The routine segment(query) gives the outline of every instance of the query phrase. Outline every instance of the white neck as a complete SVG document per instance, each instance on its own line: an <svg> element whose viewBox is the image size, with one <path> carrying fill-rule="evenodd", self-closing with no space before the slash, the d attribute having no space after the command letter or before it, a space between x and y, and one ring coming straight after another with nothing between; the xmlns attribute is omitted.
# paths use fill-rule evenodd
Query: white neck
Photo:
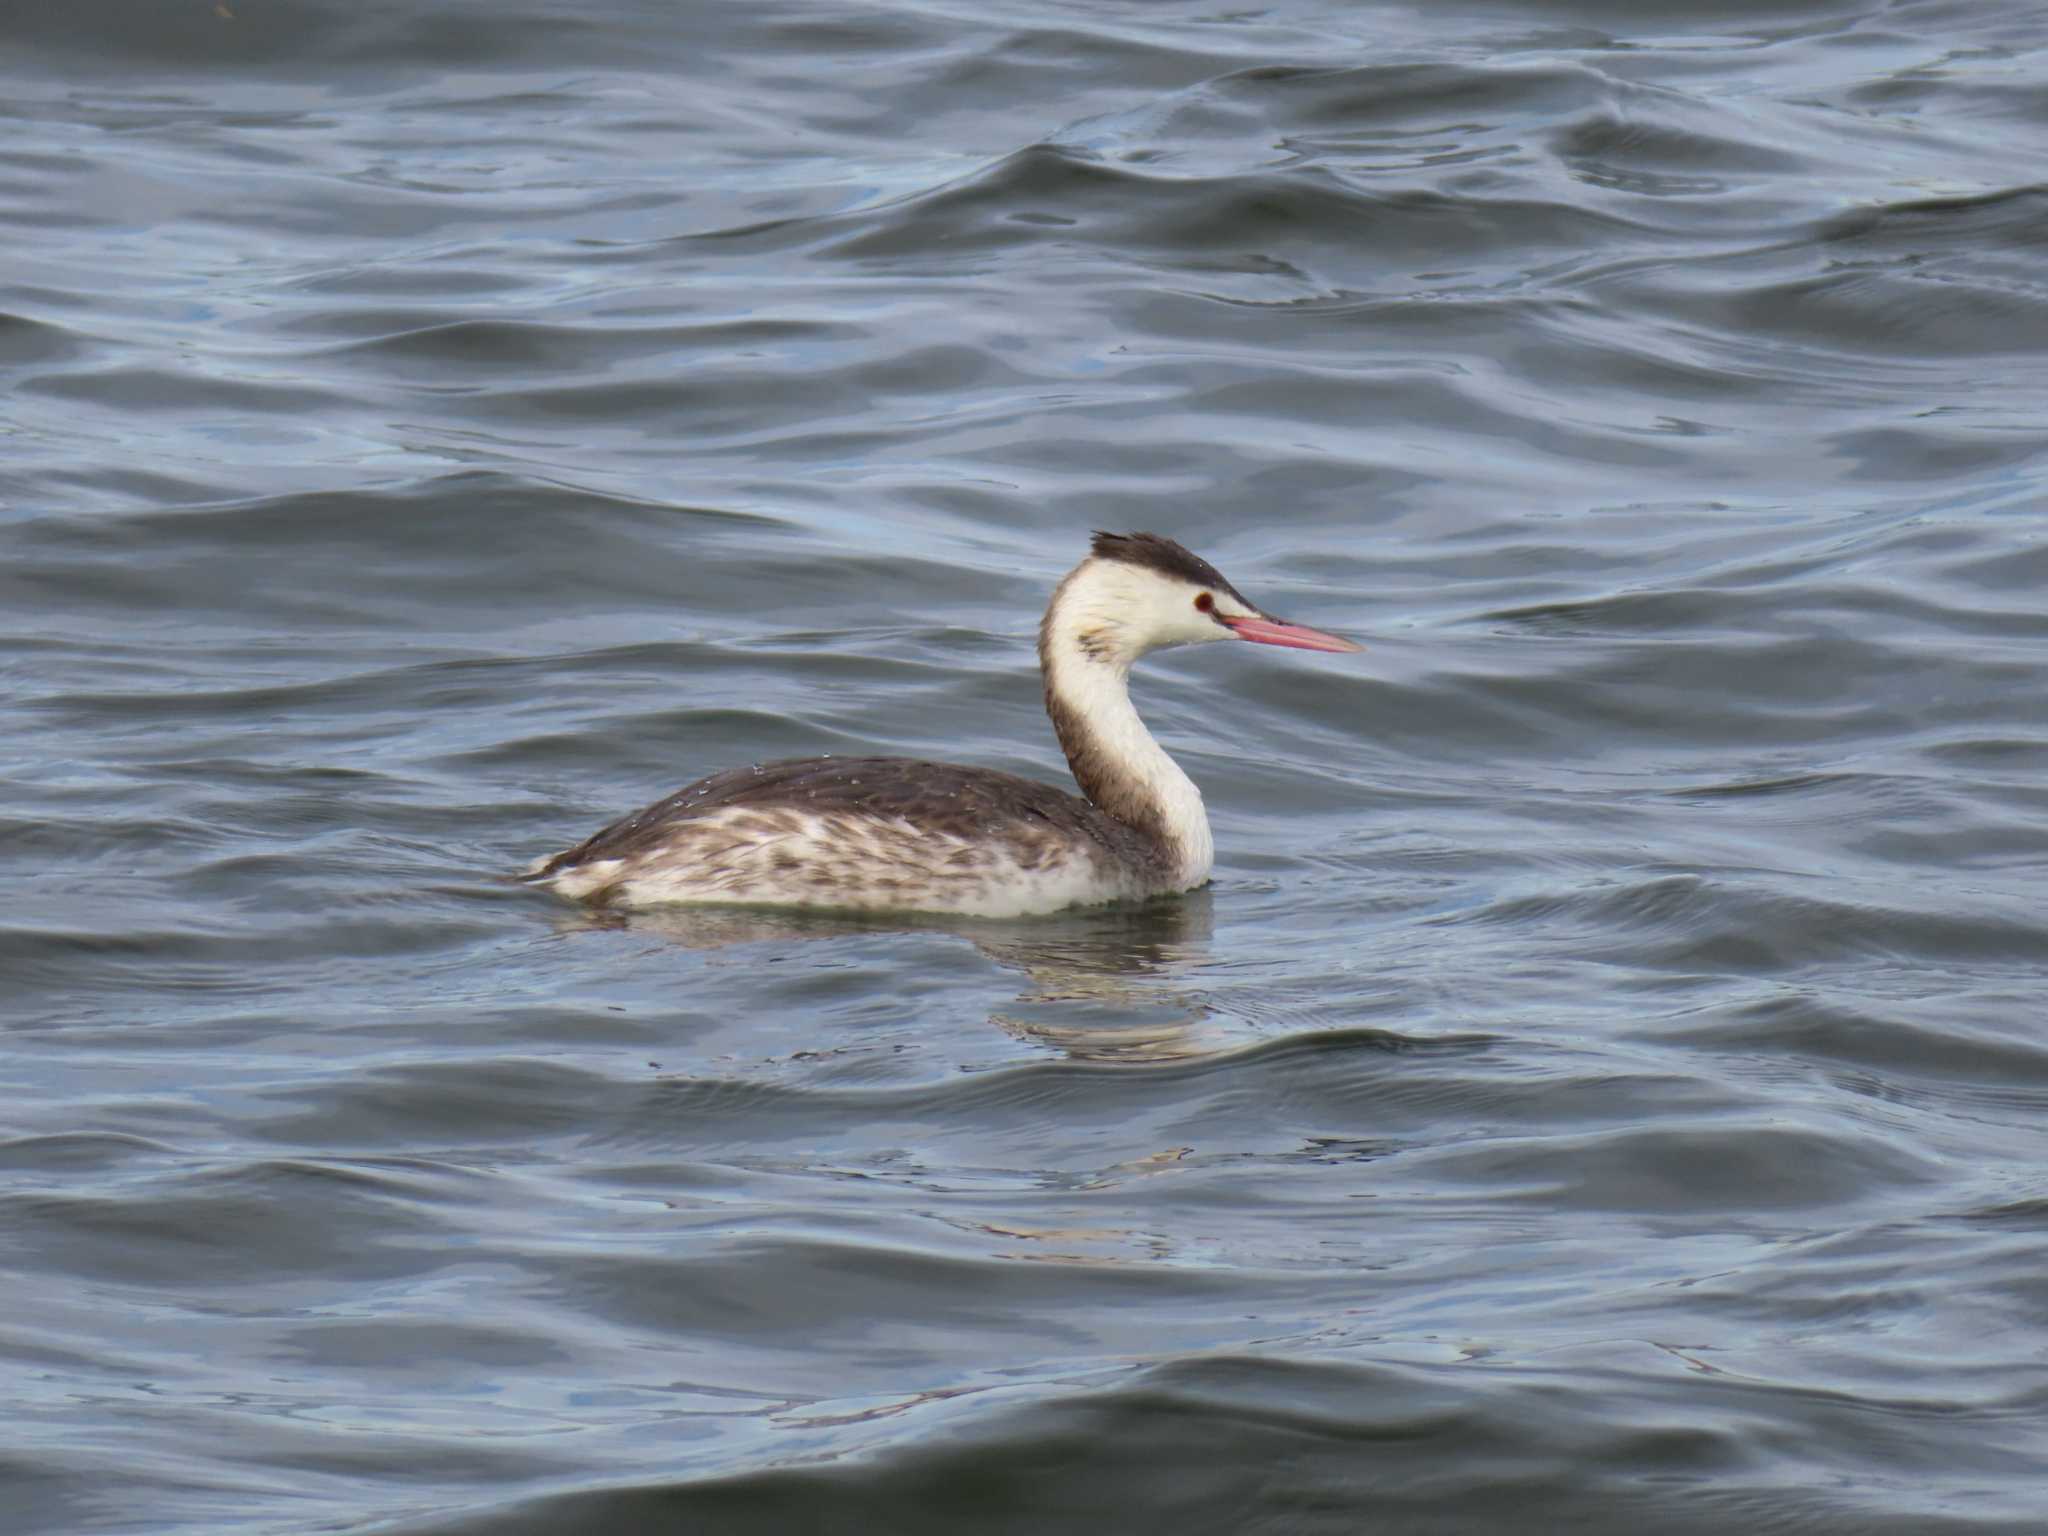
<svg viewBox="0 0 2048 1536"><path fill-rule="evenodd" d="M1103 629L1089 627L1075 580L1089 568L1084 566L1057 591L1040 632L1040 655L1048 711L1076 779L1089 801L1154 841L1180 889L1190 889L1207 881L1213 862L1213 841L1200 790L1151 735L1128 697L1129 659L1120 646L1105 641Z"/></svg>

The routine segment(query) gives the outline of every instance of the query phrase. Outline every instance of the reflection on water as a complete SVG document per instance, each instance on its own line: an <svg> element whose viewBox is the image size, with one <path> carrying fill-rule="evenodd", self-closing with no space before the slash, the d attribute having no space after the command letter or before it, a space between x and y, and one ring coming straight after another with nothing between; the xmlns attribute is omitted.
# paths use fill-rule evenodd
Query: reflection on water
<svg viewBox="0 0 2048 1536"><path fill-rule="evenodd" d="M1191 1058L1242 1043L1242 1038L1203 1028L1214 1011L1183 983L1207 964L1214 925L1214 890L1209 886L1182 896L1037 919L995 921L913 914L880 916L801 909L693 906L623 910L579 907L556 922L558 932L599 931L653 935L689 950L773 949L877 933L941 933L959 937L993 962L1028 979L1012 1006L989 1014L989 1022L1019 1041L1050 1047L1079 1062L1139 1062Z"/></svg>
<svg viewBox="0 0 2048 1536"><path fill-rule="evenodd" d="M1 1529L83 1536L276 1532L1290 1532L2039 1536L2047 1407L2037 1358L2048 1260L2048 903L2048 535L2048 14L2019 0L1490 0L1483 6L544 0L15 0L0 51L0 880ZM697 910L595 920L488 877L720 766L818 754L904 753L1059 779L1029 629L1093 526L1174 534L1278 607L1375 637L1369 666L1278 667L1225 647L1147 667L1138 705L1205 794L1219 847L1214 889L1175 903L1004 925Z"/></svg>

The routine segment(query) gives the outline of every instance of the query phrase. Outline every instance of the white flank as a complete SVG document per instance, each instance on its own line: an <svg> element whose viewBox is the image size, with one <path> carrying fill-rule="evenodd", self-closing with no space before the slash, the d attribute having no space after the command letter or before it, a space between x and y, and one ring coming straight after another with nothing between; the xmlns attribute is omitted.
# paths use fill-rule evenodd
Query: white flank
<svg viewBox="0 0 2048 1536"><path fill-rule="evenodd" d="M772 817L755 808L735 807L680 821L661 843L632 857L594 860L564 869L546 883L571 899L601 895L608 904L630 907L688 904L778 905L875 911L942 912L993 918L1028 916L1153 894L1134 873L1075 845L1033 867L1024 866L1000 837L971 841L917 826L909 820L778 808Z"/></svg>

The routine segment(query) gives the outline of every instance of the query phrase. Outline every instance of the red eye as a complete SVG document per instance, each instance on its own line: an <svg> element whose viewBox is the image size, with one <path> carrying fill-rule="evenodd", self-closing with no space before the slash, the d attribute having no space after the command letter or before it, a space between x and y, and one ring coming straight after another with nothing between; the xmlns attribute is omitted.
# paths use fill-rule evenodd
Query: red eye
<svg viewBox="0 0 2048 1536"><path fill-rule="evenodd" d="M1197 610L1206 613L1212 611L1214 606L1214 600L1212 595L1207 591L1197 594L1193 600L1194 606Z"/></svg>

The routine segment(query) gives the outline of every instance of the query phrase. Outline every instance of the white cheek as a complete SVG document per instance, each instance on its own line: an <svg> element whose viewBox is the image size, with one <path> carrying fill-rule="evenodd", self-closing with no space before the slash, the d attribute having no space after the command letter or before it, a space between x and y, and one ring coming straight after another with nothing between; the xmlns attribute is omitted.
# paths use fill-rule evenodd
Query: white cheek
<svg viewBox="0 0 2048 1536"><path fill-rule="evenodd" d="M1165 637L1162 644L1176 646L1206 643L1210 641L1230 637L1227 632L1205 613L1190 611L1184 614L1177 614L1160 626L1160 633Z"/></svg>

